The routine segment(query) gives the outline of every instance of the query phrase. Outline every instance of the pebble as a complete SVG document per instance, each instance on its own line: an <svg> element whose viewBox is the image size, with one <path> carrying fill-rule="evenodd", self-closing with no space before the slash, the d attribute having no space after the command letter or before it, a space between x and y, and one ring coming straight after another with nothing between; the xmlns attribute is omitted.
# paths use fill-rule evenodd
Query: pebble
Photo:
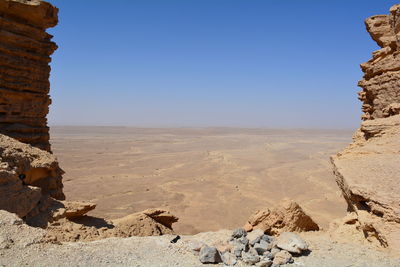
<svg viewBox="0 0 400 267"><path fill-rule="evenodd" d="M247 252L242 251L242 259L244 263L248 264L253 265L260 261L260 257L258 255L257 251L253 248L252 248Z"/></svg>
<svg viewBox="0 0 400 267"><path fill-rule="evenodd" d="M258 252L259 255L262 255L270 249L270 244L264 241L261 243L257 243L254 245L254 249Z"/></svg>
<svg viewBox="0 0 400 267"><path fill-rule="evenodd" d="M250 245L249 244L249 239L248 239L245 237L240 237L242 238L235 239L235 241L245 245L246 246Z"/></svg>
<svg viewBox="0 0 400 267"><path fill-rule="evenodd" d="M277 253L276 254L273 260L273 264L282 265L293 262L292 255L288 252L289 251L283 250Z"/></svg>
<svg viewBox="0 0 400 267"><path fill-rule="evenodd" d="M229 252L226 252L222 254L222 260L225 265L232 266L236 264L237 262L237 257L233 254Z"/></svg>
<svg viewBox="0 0 400 267"><path fill-rule="evenodd" d="M264 258L266 258L272 260L273 260L274 256L271 252L268 252L264 254Z"/></svg>
<svg viewBox="0 0 400 267"><path fill-rule="evenodd" d="M256 243L260 242L261 238L264 234L264 231L260 229L255 229L247 234L247 237L250 241L250 243L253 247Z"/></svg>
<svg viewBox="0 0 400 267"><path fill-rule="evenodd" d="M205 246L201 248L199 255L200 262L205 263L221 263L222 261L222 259L219 251L214 247Z"/></svg>
<svg viewBox="0 0 400 267"><path fill-rule="evenodd" d="M237 228L239 229L234 230L232 234L233 239L234 238L238 238L245 237L247 236L247 232L242 228Z"/></svg>
<svg viewBox="0 0 400 267"><path fill-rule="evenodd" d="M261 239L265 241L270 243L273 242L274 238L271 236L265 234L263 235L262 235Z"/></svg>
<svg viewBox="0 0 400 267"><path fill-rule="evenodd" d="M278 238L276 244L276 246L282 249L292 253L300 254L304 251L308 250L308 244L298 235L294 233L290 232L283 232Z"/></svg>
<svg viewBox="0 0 400 267"><path fill-rule="evenodd" d="M246 251L247 249L245 248L247 248L244 244L238 243L234 245L233 252L236 257L240 258L242 254L242 251Z"/></svg>
<svg viewBox="0 0 400 267"><path fill-rule="evenodd" d="M271 254L275 257L276 254L281 251L279 248L274 247L274 248L271 249Z"/></svg>

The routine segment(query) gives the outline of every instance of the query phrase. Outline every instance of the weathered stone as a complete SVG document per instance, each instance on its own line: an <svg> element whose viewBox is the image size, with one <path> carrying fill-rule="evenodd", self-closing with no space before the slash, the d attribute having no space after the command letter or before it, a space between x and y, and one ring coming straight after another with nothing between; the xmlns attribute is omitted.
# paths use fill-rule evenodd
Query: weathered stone
<svg viewBox="0 0 400 267"><path fill-rule="evenodd" d="M277 252L280 252L278 251L274 254L271 252L266 252L263 256L263 258L270 259L268 260L273 260L274 256Z"/></svg>
<svg viewBox="0 0 400 267"><path fill-rule="evenodd" d="M260 242L261 238L264 234L263 230L259 229L254 229L256 230L250 232L247 234L247 238L250 240L250 245L253 246L257 243Z"/></svg>
<svg viewBox="0 0 400 267"><path fill-rule="evenodd" d="M233 248L232 251L235 256L239 258L240 257L241 257L243 251L247 251L248 250L248 246L245 245L241 243L237 242L233 244Z"/></svg>
<svg viewBox="0 0 400 267"><path fill-rule="evenodd" d="M400 42L400 5L395 5L390 10L390 14L370 17L366 21L367 30L371 37L383 48L373 53L372 59L361 65L364 76L358 85L363 89L359 94L359 98L363 103L362 108L364 121L354 135L352 144L343 151L332 157L337 183L341 190L348 204L348 210L357 216L352 224L356 230L360 230L367 240L379 246L387 247L400 252L400 208L399 204L400 194L399 172L400 152L400 117L399 113L400 105Z"/></svg>
<svg viewBox="0 0 400 267"><path fill-rule="evenodd" d="M271 236L265 234L260 238L263 240L270 243L273 242L274 238Z"/></svg>
<svg viewBox="0 0 400 267"><path fill-rule="evenodd" d="M245 237L247 236L247 232L242 228L237 228L239 229L235 229L232 234L233 239L234 238L238 238Z"/></svg>
<svg viewBox="0 0 400 267"><path fill-rule="evenodd" d="M294 233L288 232L284 232L277 238L276 245L279 249L285 250L291 253L301 254L303 252L308 250L308 244L298 235Z"/></svg>
<svg viewBox="0 0 400 267"><path fill-rule="evenodd" d="M250 248L248 252L246 252L242 251L242 255L241 256L244 263L252 265L255 264L260 261L260 257L259 257L257 252L254 248Z"/></svg>
<svg viewBox="0 0 400 267"><path fill-rule="evenodd" d="M214 247L205 246L201 248L199 255L199 259L201 263L221 263L222 261L222 259L219 251Z"/></svg>
<svg viewBox="0 0 400 267"><path fill-rule="evenodd" d="M271 210L268 208L258 211L253 215L249 218L248 223L252 225L253 229L260 229L266 233L274 235L287 231L310 231L319 230L318 226L302 209L296 202L290 201L285 201L280 205Z"/></svg>
<svg viewBox="0 0 400 267"><path fill-rule="evenodd" d="M55 26L58 21L58 9L46 2L42 1L0 0L0 60L1 64L0 69L0 133L10 136L20 141L45 150L50 151L49 134L46 117L51 101L48 93L50 88L49 79L51 55L56 49L57 45L51 41L52 36L45 32L47 28Z"/></svg>
<svg viewBox="0 0 400 267"><path fill-rule="evenodd" d="M23 143L9 137L0 134L0 209L15 213L22 218L28 221L31 217L36 216L46 208L44 203L40 203L48 198L64 199L65 197L62 190L63 186L61 181L63 172L59 167L56 158L51 154L47 152Z"/></svg>
<svg viewBox="0 0 400 267"><path fill-rule="evenodd" d="M246 246L250 245L249 244L249 239L246 238L246 237L242 237L237 239L233 242L237 242L242 244Z"/></svg>
<svg viewBox="0 0 400 267"><path fill-rule="evenodd" d="M276 247L275 247L271 249L271 253L274 258L276 254L282 250Z"/></svg>
<svg viewBox="0 0 400 267"><path fill-rule="evenodd" d="M236 264L237 262L237 257L233 254L229 252L226 252L222 254L222 260L225 265L232 266Z"/></svg>
<svg viewBox="0 0 400 267"><path fill-rule="evenodd" d="M149 209L144 211L132 214L112 221L115 227L112 230L114 236L120 236L124 237L133 236L147 236L156 235L171 234L173 233L172 226L173 223L178 221L178 218L165 210L159 209Z"/></svg>
<svg viewBox="0 0 400 267"><path fill-rule="evenodd" d="M261 240L260 243L256 243L254 246L254 248L258 253L259 255L263 255L263 254L271 249L272 249L272 244L267 242L263 240Z"/></svg>
<svg viewBox="0 0 400 267"><path fill-rule="evenodd" d="M276 254L273 260L273 264L279 265L283 265L288 263L292 263L293 262L292 255L287 251L283 250L277 253Z"/></svg>

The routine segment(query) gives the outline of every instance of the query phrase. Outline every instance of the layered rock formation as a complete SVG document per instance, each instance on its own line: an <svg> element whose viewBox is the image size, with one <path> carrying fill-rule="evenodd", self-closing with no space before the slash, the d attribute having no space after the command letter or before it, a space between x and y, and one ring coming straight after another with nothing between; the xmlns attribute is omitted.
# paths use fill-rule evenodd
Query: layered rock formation
<svg viewBox="0 0 400 267"><path fill-rule="evenodd" d="M367 29L371 36L382 48L374 53L371 60L361 65L362 69L365 74L359 84L363 89L359 94L363 103L363 123L354 136L352 144L342 152L332 158L337 181L348 204L349 211L353 213L352 218L347 223L356 226L369 241L376 242L382 246L389 247L400 252L400 117L399 112L400 108L400 44L399 40L400 22L400 4L390 8L390 15L384 15L374 16L366 20Z"/></svg>
<svg viewBox="0 0 400 267"><path fill-rule="evenodd" d="M23 142L45 150L50 151L49 134L46 117L51 101L49 95L50 56L57 48L56 44L51 41L52 36L45 32L47 28L55 26L58 21L58 9L48 3L37 0L26 1L22 0L0 0L0 132Z"/></svg>
<svg viewBox="0 0 400 267"><path fill-rule="evenodd" d="M305 231L315 231L319 230L319 226L311 219L295 201L286 200L278 206L277 206L272 209L266 208L258 211L249 218L248 221L244 227L245 231L251 231L254 229L260 229L264 232L271 235L277 235L283 232L294 231L300 232Z"/></svg>
<svg viewBox="0 0 400 267"><path fill-rule="evenodd" d="M65 199L62 189L62 176L63 172L60 168L56 159L52 154L42 150L20 142L12 138L0 134L0 209L15 213L20 217L28 220L40 213L45 209L44 205L49 201L46 200L52 198L61 200Z"/></svg>
<svg viewBox="0 0 400 267"><path fill-rule="evenodd" d="M365 77L359 82L359 86L363 89L359 94L359 98L363 103L362 109L364 113L362 119L366 120L386 117L400 113L400 92L398 88L400 87L400 45L400 5L395 5L390 10L390 15L379 15L371 17L365 20L366 27L372 38L381 48L373 53L372 59L361 65Z"/></svg>

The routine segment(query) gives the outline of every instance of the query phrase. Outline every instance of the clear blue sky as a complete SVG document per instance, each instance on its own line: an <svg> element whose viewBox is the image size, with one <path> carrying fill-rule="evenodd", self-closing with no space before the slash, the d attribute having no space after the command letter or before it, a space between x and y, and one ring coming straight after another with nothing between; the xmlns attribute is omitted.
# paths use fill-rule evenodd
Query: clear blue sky
<svg viewBox="0 0 400 267"><path fill-rule="evenodd" d="M225 126L287 128L356 128L360 123L361 105L357 98L357 81L363 76L358 65L368 60L372 51L379 49L365 31L364 18L378 14L387 14L389 7L397 1L380 0L180 0L49 0L60 9L58 26L50 30L59 47L53 56L51 79L51 92L53 101L48 121L53 125L125 125L159 127L186 127Z"/></svg>

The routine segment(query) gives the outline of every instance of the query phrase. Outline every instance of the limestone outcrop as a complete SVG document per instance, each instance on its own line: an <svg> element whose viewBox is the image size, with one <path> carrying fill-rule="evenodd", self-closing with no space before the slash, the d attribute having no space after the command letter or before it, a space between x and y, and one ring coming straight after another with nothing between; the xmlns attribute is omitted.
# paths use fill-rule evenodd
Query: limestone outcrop
<svg viewBox="0 0 400 267"><path fill-rule="evenodd" d="M0 133L10 136L20 141L45 150L50 151L49 130L46 117L51 101L49 94L50 55L57 49L57 45L51 41L52 36L45 32L47 28L55 26L58 21L58 9L46 2L35 0L0 0Z"/></svg>
<svg viewBox="0 0 400 267"><path fill-rule="evenodd" d="M245 231L251 231L254 229L260 229L264 232L271 235L277 235L283 232L298 231L296 232L309 231L315 231L319 230L319 226L311 219L295 201L285 200L283 203L277 206L272 209L266 208L258 211L249 218L248 221L244 227Z"/></svg>
<svg viewBox="0 0 400 267"><path fill-rule="evenodd" d="M362 119L366 120L387 117L392 115L399 114L400 96L399 86L400 88L400 5L395 5L390 10L390 14L373 16L365 20L366 27L372 38L381 48L373 53L372 59L365 63L361 64L362 71L364 72L364 78L358 83L362 90L359 94L359 99L363 102L362 109L364 113Z"/></svg>
<svg viewBox="0 0 400 267"><path fill-rule="evenodd" d="M352 214L353 220L348 220L348 224L354 225L371 242L400 251L400 117L399 113L400 93L400 45L399 41L400 19L400 4L390 8L390 15L384 15L374 16L366 20L367 29L372 37L382 48L374 53L371 60L361 65L365 75L359 84L363 89L360 93L360 99L364 102L363 107L364 114L361 126L354 135L352 144L347 148L332 158L336 180L348 204L348 209Z"/></svg>
<svg viewBox="0 0 400 267"><path fill-rule="evenodd" d="M42 150L20 142L12 138L0 134L0 209L15 213L22 218L31 216L39 207L39 203L43 204L45 198L49 197L61 200L66 199L63 192L62 177L63 171L59 166L55 157L51 154Z"/></svg>
<svg viewBox="0 0 400 267"><path fill-rule="evenodd" d="M83 241L89 241L107 238L110 237L123 237L123 238L135 236L158 236L168 234L173 234L172 224L178 221L178 218L165 210L159 209L149 209L147 210L135 213L122 218L108 221L103 219L87 216L82 216L74 218L70 218L64 217L52 223L47 227L46 240L60 242Z"/></svg>

